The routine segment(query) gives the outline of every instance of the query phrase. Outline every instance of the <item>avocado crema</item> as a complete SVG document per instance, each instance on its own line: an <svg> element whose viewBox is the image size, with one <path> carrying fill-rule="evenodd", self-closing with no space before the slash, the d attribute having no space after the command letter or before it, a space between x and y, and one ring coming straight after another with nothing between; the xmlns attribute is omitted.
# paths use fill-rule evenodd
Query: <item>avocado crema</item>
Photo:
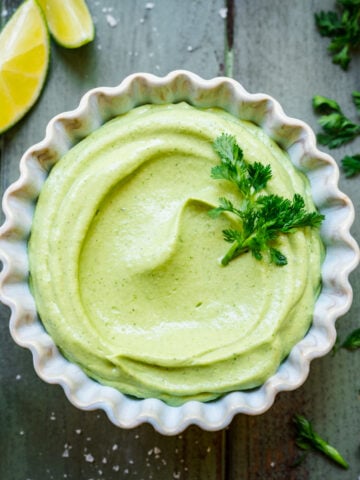
<svg viewBox="0 0 360 480"><path fill-rule="evenodd" d="M278 245L289 261L287 266L279 267L266 261L258 261L250 253L240 256L224 268L219 262L226 247L221 230L231 227L234 221L229 213L214 220L207 214L223 196L239 201L238 194L229 182L211 179L211 168L220 161L212 146L214 139L223 133L234 135L249 163L257 161L271 165L273 175L265 190L291 199L296 192L304 197L307 209L314 210L308 179L292 165L287 154L257 126L216 108L199 109L184 103L174 104L140 106L110 121L69 150L50 171L37 203L29 245L31 287L42 322L66 358L79 365L90 377L130 395L142 398L155 397L175 406L189 400L208 401L230 391L250 389L260 385L274 373L294 345L304 337L311 323L314 305L320 289L320 273L323 248L317 229L304 228L291 235L281 236Z"/></svg>

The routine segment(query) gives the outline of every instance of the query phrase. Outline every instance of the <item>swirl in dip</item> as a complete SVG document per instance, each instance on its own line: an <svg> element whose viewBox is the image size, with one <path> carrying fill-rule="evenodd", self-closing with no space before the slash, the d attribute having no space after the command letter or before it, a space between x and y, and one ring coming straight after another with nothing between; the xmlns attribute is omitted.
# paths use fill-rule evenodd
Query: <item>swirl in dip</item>
<svg viewBox="0 0 360 480"><path fill-rule="evenodd" d="M248 162L258 161L271 165L273 176L266 191L290 198L297 192L303 196L308 209L314 209L307 178L292 165L287 154L254 124L239 120L221 109L198 109L182 103L177 104L141 106L107 123L71 149L52 169L43 187L36 207L29 247L31 286L42 322L64 355L71 361L79 364L90 377L137 397L157 397L175 406L191 399L206 401L233 390L248 389L258 386L274 373L294 345L304 336L310 325L315 301L319 292L322 246L317 229L304 228L294 234L281 237L279 247L288 259L288 265L279 267L245 253L224 268L218 262L227 249L221 230L229 227L234 220L225 214L214 221L206 212L218 205L219 197L226 196L236 202L238 198L235 188L227 182L210 179L210 170L219 160L212 147L213 140L224 132L235 136Z"/></svg>

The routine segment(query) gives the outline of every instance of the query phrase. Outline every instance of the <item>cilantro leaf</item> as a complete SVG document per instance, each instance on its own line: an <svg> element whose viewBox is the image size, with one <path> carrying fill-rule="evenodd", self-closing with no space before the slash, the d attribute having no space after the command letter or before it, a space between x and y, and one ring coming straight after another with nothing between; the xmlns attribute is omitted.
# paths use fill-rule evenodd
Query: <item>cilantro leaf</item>
<svg viewBox="0 0 360 480"><path fill-rule="evenodd" d="M332 56L333 63L340 65L341 68L345 70L347 69L351 60L352 51L357 49L360 45L360 0L336 0L340 8L339 13L334 11L315 13L315 23L321 35L331 39L328 49Z"/></svg>
<svg viewBox="0 0 360 480"><path fill-rule="evenodd" d="M356 154L351 156L346 156L341 160L343 169L344 172L346 177L351 177L359 173L360 173L360 154Z"/></svg>
<svg viewBox="0 0 360 480"><path fill-rule="evenodd" d="M360 92L356 91L353 91L352 95L353 97L353 101L357 109L359 114L360 114Z"/></svg>
<svg viewBox="0 0 360 480"><path fill-rule="evenodd" d="M304 416L300 415L295 415L293 420L295 424L297 432L296 443L298 447L304 450L315 449L323 453L344 468L348 470L349 466L348 464L344 459L340 453L332 446L318 435L313 429L311 424Z"/></svg>
<svg viewBox="0 0 360 480"><path fill-rule="evenodd" d="M314 96L312 101L313 103L313 107L317 112L325 114L335 112L342 113L341 109L338 103L334 100L320 95L315 95L317 96Z"/></svg>
<svg viewBox="0 0 360 480"><path fill-rule="evenodd" d="M350 334L348 336L345 340L340 346L349 350L354 350L360 348L360 328L355 330Z"/></svg>
<svg viewBox="0 0 360 480"><path fill-rule="evenodd" d="M318 120L318 122L321 126L323 131L317 134L317 138L319 143L327 146L332 149L340 146L351 141L359 135L360 135L360 124L354 122L345 116L337 102L329 98L317 95L313 97L313 106L316 111L323 114ZM359 92L354 92L352 97L357 108L360 102L360 96Z"/></svg>
<svg viewBox="0 0 360 480"><path fill-rule="evenodd" d="M244 253L249 252L258 260L262 260L265 253L270 262L278 266L283 266L287 264L287 257L273 245L281 234L291 234L300 228L309 227L319 227L325 217L317 212L306 212L305 203L301 195L295 194L292 200L273 194L260 194L266 187L267 183L272 177L271 167L258 162L251 164L245 160L242 149L238 145L234 136L223 134L214 141L214 149L220 157L220 164L212 168L211 173L212 178L229 181L235 184L240 194L239 206L234 206L233 202L224 197L219 199L219 206L209 211L209 215L214 218L224 213L230 213L238 222L238 229L232 228L223 230L224 240L232 244L230 248L221 260L222 265L226 265L235 258Z"/></svg>

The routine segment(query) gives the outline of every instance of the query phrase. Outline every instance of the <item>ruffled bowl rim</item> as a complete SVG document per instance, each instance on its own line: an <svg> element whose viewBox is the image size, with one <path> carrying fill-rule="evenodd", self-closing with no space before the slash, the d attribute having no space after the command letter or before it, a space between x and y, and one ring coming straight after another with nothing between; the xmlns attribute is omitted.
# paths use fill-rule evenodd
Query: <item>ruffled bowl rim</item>
<svg viewBox="0 0 360 480"><path fill-rule="evenodd" d="M194 423L205 430L214 431L226 427L237 413L254 415L263 413L270 408L279 392L293 390L303 384L308 375L311 359L323 356L330 351L336 340L335 321L349 310L352 300L352 290L348 276L359 264L359 247L349 231L354 220L354 208L350 199L338 189L339 169L331 156L317 149L315 135L306 123L287 116L278 102L268 94L250 94L235 80L223 77L206 80L193 73L183 70L176 70L163 77L145 73L131 74L115 87L99 87L86 92L76 109L56 116L47 124L45 139L26 150L20 161L20 177L5 191L2 204L6 219L0 229L0 256L3 266L0 276L0 300L11 308L10 332L16 343L31 350L35 369L39 377L47 382L61 385L70 402L82 410L103 409L114 424L123 428L132 428L144 423L150 423L159 432L166 435L175 435ZM70 147L113 117L145 103L175 103L185 101L199 107L214 106L220 107L241 118L250 120L262 127L264 131L288 152L294 164L306 173L310 181L315 204L326 217L321 229L321 234L327 249L322 269L323 288L316 303L312 325L306 336L297 344L275 374L257 389L229 393L212 402L189 401L181 406L173 407L157 399L135 399L121 393L113 388L102 385L86 376L81 369L64 358L44 329L36 313L35 303L28 286L27 240L30 232L35 202L48 170Z"/></svg>

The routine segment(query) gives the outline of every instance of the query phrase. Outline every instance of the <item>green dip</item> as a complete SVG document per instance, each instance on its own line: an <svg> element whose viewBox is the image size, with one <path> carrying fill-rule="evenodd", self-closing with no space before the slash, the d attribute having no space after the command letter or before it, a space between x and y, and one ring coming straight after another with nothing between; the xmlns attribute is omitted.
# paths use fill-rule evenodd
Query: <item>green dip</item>
<svg viewBox="0 0 360 480"><path fill-rule="evenodd" d="M322 246L317 229L303 229L294 234L281 237L279 247L288 259L288 266L281 267L254 259L251 254L244 254L223 267L218 262L227 249L221 230L231 226L232 219L225 214L214 221L206 212L217 205L219 197L226 196L236 202L237 195L230 183L211 179L210 170L220 161L212 147L213 140L224 132L235 136L248 162L260 161L271 166L273 175L266 190L291 199L295 192L303 195L308 209L314 209L307 178L292 165L287 154L254 124L239 120L221 109L199 109L181 103L166 105L147 105L136 108L110 121L72 148L52 169L43 187L36 207L29 247L31 286L39 314L47 330L66 357L79 365L91 377L124 393L143 398L156 397L176 406L190 399L208 401L226 392L259 386L274 373L294 345L303 338L311 323L314 304L319 291Z"/></svg>

